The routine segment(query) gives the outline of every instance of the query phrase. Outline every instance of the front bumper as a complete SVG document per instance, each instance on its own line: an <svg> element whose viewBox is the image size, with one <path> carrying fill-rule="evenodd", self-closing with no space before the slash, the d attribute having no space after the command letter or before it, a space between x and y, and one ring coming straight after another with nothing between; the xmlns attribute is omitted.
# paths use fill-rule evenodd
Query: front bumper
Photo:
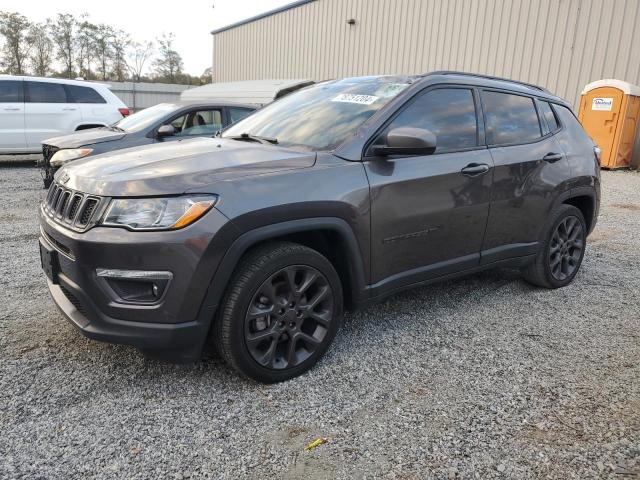
<svg viewBox="0 0 640 480"><path fill-rule="evenodd" d="M203 301L220 258L212 252L219 251L214 234L227 223L226 218L214 208L199 221L183 230L168 232L132 232L117 228L95 227L83 233L74 232L58 224L41 211L40 217L41 233L39 241L46 250L55 252L56 275L47 279L49 291L58 308L69 321L87 337L105 342L132 345L153 356L174 360L190 360L200 357L216 307ZM159 303L145 305L120 301L114 298L97 276L96 268L158 270L173 272L173 279Z"/></svg>

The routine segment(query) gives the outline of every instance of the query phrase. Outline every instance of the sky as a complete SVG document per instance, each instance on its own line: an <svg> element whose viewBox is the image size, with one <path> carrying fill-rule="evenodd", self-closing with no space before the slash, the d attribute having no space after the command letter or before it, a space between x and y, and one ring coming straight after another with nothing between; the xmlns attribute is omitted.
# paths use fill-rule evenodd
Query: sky
<svg viewBox="0 0 640 480"><path fill-rule="evenodd" d="M139 0L111 0L107 1L67 0L46 1L40 0L23 0L19 2L4 2L0 9L6 11L16 11L34 21L41 22L60 13L69 13L79 16L84 13L88 14L91 21L95 23L106 23L128 32L135 41L153 40L166 32L175 34L175 48L182 56L186 73L199 76L212 64L212 43L210 31L259 14L292 2L294 0L183 0L178 2Z"/></svg>

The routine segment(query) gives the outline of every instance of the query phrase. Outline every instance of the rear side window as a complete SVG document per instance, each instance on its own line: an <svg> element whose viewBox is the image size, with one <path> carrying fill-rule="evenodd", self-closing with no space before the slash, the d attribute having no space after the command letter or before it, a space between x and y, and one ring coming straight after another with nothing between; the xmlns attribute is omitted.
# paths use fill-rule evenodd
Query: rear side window
<svg viewBox="0 0 640 480"><path fill-rule="evenodd" d="M415 127L429 130L436 135L436 152L449 151L477 146L477 126L475 106L472 90L463 88L440 88L423 93L393 120L386 131L400 127Z"/></svg>
<svg viewBox="0 0 640 480"><path fill-rule="evenodd" d="M26 91L26 97L25 101L31 103L67 103L67 98L64 84L58 83L39 82L31 81L25 81Z"/></svg>
<svg viewBox="0 0 640 480"><path fill-rule="evenodd" d="M248 115L254 111L252 109L236 107L229 107L228 110L231 123L235 123Z"/></svg>
<svg viewBox="0 0 640 480"><path fill-rule="evenodd" d="M9 80L5 81L0 81L0 103L21 103L24 101L23 96L23 81L16 81Z"/></svg>
<svg viewBox="0 0 640 480"><path fill-rule="evenodd" d="M487 142L492 145L525 143L534 141L542 136L538 116L532 98L513 94L489 91L482 91L486 128Z"/></svg>
<svg viewBox="0 0 640 480"><path fill-rule="evenodd" d="M106 103L105 99L95 90L93 88L81 86L73 85L67 85L66 87L70 95L70 100L75 103Z"/></svg>
<svg viewBox="0 0 640 480"><path fill-rule="evenodd" d="M539 103L541 116L542 115L545 119L548 127L551 133L552 133L560 129L560 125L551 106L548 102L540 101Z"/></svg>

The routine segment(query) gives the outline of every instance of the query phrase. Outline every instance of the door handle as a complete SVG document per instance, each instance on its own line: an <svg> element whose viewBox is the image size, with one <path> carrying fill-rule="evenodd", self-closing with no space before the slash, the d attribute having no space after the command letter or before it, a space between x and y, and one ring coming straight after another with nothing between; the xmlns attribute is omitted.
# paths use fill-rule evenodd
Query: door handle
<svg viewBox="0 0 640 480"><path fill-rule="evenodd" d="M562 159L563 155L559 153L550 152L543 157L543 160L550 163L553 163Z"/></svg>
<svg viewBox="0 0 640 480"><path fill-rule="evenodd" d="M75 108L63 108L63 111L74 111L77 109Z"/></svg>
<svg viewBox="0 0 640 480"><path fill-rule="evenodd" d="M20 108L12 108L6 107L8 108L4 108L5 111L20 111Z"/></svg>
<svg viewBox="0 0 640 480"><path fill-rule="evenodd" d="M475 176L483 174L489 171L490 168L489 165L483 163L477 164L479 163L472 163L461 169L461 173L468 176Z"/></svg>

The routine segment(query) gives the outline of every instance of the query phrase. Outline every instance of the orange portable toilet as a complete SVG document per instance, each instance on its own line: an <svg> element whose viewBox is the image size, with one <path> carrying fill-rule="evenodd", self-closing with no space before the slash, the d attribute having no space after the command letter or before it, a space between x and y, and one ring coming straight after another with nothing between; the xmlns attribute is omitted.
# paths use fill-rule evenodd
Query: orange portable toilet
<svg viewBox="0 0 640 480"><path fill-rule="evenodd" d="M586 131L602 150L601 159L601 167L606 168L625 168L631 165L636 136L640 134L639 120L640 114L640 87L621 80L611 79L605 79L593 82L585 86L582 92L579 114L579 119Z"/></svg>

